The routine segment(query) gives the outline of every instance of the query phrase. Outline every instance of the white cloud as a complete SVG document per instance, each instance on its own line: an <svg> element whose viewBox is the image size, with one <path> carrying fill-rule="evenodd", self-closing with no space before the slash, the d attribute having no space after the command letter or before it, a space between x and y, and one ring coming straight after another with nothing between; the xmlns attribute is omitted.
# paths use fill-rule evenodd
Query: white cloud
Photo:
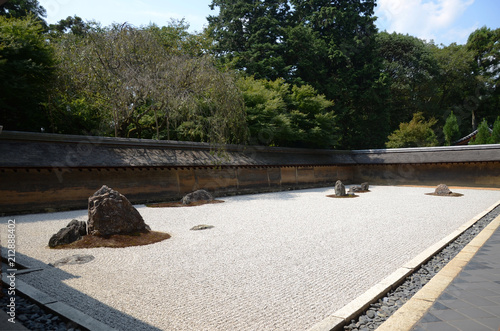
<svg viewBox="0 0 500 331"><path fill-rule="evenodd" d="M461 31L471 31L472 27L456 27L460 18L468 7L474 3L474 0L430 0L426 1L420 0L379 0L375 14L379 17L378 27L382 30L386 30L389 32L395 32L409 34L426 40L435 39L439 42L442 42L454 35L453 29L458 33Z"/></svg>

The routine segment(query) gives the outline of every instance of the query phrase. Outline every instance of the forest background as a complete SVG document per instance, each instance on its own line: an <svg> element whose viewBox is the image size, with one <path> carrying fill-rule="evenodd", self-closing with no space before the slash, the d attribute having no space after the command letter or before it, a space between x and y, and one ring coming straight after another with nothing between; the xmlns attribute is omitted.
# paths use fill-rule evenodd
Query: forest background
<svg viewBox="0 0 500 331"><path fill-rule="evenodd" d="M212 0L211 6L218 9L218 15L208 17L209 26L201 32L189 32L189 22L172 20L167 26L150 25L137 27L125 23L106 26L74 16L49 25L44 19L46 10L35 0L10 0L0 5L0 123L4 130L10 130L210 142L292 147L350 149L448 145L477 129L478 133L472 143L500 143L500 29L480 28L473 32L465 45L439 45L408 35L378 31L375 25L375 0Z"/></svg>

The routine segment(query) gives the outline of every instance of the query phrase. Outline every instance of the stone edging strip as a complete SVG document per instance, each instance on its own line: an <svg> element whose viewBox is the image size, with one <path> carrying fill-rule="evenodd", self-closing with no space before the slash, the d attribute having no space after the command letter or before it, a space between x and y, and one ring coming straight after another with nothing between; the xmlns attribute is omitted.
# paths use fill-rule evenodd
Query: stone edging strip
<svg viewBox="0 0 500 331"><path fill-rule="evenodd" d="M377 331L387 331L398 330L402 331L411 330L412 328L432 306L437 299L441 294L462 270L477 252L491 236L500 225L500 216L498 216L486 227L467 245L439 272L421 289L407 302L400 308L388 319L381 325L377 329Z"/></svg>
<svg viewBox="0 0 500 331"><path fill-rule="evenodd" d="M101 322L66 304L56 300L50 296L18 279L16 279L16 290L54 313L78 325L84 329L90 330L111 331L116 331L116 330ZM8 284L9 282L5 274L2 277L2 282Z"/></svg>
<svg viewBox="0 0 500 331"><path fill-rule="evenodd" d="M311 327L308 331L339 331L353 319L370 307L370 305L397 287L411 274L483 217L500 204L500 200L465 223L450 234L421 253L390 275L342 308ZM439 295L455 277L500 224L500 216L495 219L484 229L452 260L404 305L376 330L378 331L409 330L419 320L424 312L428 310ZM410 324L407 329L403 325L406 319ZM436 297L429 296L428 290ZM427 307L422 311L424 305L424 301ZM454 268L460 268L456 273ZM412 302L418 300L418 305ZM407 305L409 308L404 309ZM413 319L418 316L417 320Z"/></svg>

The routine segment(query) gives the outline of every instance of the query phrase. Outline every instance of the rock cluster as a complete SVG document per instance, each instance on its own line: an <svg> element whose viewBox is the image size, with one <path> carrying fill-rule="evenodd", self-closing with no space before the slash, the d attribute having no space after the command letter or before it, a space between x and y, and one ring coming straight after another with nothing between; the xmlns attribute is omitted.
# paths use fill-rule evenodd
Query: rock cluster
<svg viewBox="0 0 500 331"><path fill-rule="evenodd" d="M184 196L181 201L183 205L187 205L195 202L202 201L212 201L215 199L214 198L210 193L205 190L201 189L202 190L197 190Z"/></svg>
<svg viewBox="0 0 500 331"><path fill-rule="evenodd" d="M350 188L348 193L365 192L369 190L369 184L368 182L364 182L363 184L362 182L360 186L353 186Z"/></svg>
<svg viewBox="0 0 500 331"><path fill-rule="evenodd" d="M88 199L88 221L86 222L74 219L64 228L60 229L57 233L52 236L49 241L49 247L53 248L60 245L68 244L81 239L84 235L105 236L119 234L127 234L146 231L151 229L146 225L141 215L125 196L114 190L104 185Z"/></svg>
<svg viewBox="0 0 500 331"><path fill-rule="evenodd" d="M126 197L118 192L104 185L88 199L88 233L91 235L106 236L116 234L125 234L143 231L147 230L147 226L139 212L137 211Z"/></svg>

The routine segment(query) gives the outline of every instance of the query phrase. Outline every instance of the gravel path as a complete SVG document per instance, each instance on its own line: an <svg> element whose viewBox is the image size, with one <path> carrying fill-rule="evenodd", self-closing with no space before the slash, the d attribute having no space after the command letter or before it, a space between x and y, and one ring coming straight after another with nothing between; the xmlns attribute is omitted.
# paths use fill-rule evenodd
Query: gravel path
<svg viewBox="0 0 500 331"><path fill-rule="evenodd" d="M500 206L498 206L479 220L446 246L445 248L424 264L416 271L405 279L403 283L376 302L371 304L369 309L368 309L356 319L352 321L343 328L348 331L368 331L376 329L408 301L438 273L468 244L493 220L500 214Z"/></svg>
<svg viewBox="0 0 500 331"><path fill-rule="evenodd" d="M305 330L354 299L418 254L500 199L500 191L458 189L464 196L459 198L427 196L434 189L401 187L375 186L355 199L332 199L324 196L333 193L333 189L316 189L224 198L226 203L184 208L158 208L136 207L153 230L168 232L173 237L163 242L147 246L118 249L103 248L72 250L50 250L46 248L49 237L73 218L86 221L87 211L78 211L10 217L16 219L18 260L45 270L17 276L23 281L117 329L160 330ZM95 259L88 263L53 267L47 265L72 254L94 255ZM2 239L4 243L8 217L0 218ZM212 229L193 231L188 230L198 224L214 225Z"/></svg>

